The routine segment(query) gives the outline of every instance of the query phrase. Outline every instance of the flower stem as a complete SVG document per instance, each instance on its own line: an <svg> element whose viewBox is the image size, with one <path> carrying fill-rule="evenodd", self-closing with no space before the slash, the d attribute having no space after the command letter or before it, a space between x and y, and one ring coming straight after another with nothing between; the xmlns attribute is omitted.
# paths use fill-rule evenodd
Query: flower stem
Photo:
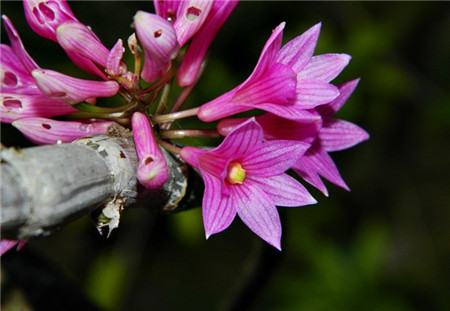
<svg viewBox="0 0 450 311"><path fill-rule="evenodd" d="M220 137L220 135L217 131L213 130L164 130L160 132L162 138L173 139L177 139L189 137L210 137L214 138L216 137Z"/></svg>
<svg viewBox="0 0 450 311"><path fill-rule="evenodd" d="M171 110L172 113L178 111L178 110L183 104L186 100L190 94L193 88L193 86L190 86L183 89L180 94Z"/></svg>
<svg viewBox="0 0 450 311"><path fill-rule="evenodd" d="M172 153L176 155L177 155L181 152L181 148L177 147L176 146L171 144L167 142L162 140L158 140L158 142L163 148Z"/></svg>
<svg viewBox="0 0 450 311"><path fill-rule="evenodd" d="M160 115L154 116L153 119L154 122L159 124L163 123L172 122L172 121L184 118L191 117L196 115L199 109L198 107L178 112Z"/></svg>
<svg viewBox="0 0 450 311"><path fill-rule="evenodd" d="M170 89L170 85L169 83L164 86L159 102L155 112L155 115L159 115L160 114L164 111L167 106L168 101L169 99Z"/></svg>
<svg viewBox="0 0 450 311"><path fill-rule="evenodd" d="M173 78L174 74L174 70L170 69L160 80L157 81L149 87L140 91L139 94L145 94L153 91L163 86L164 85Z"/></svg>

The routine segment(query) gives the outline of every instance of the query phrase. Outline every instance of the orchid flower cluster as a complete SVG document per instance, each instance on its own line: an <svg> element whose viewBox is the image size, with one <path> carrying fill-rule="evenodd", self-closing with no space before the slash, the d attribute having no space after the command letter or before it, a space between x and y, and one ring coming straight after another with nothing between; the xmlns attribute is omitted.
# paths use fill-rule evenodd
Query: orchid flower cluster
<svg viewBox="0 0 450 311"><path fill-rule="evenodd" d="M140 11L135 14L133 22L134 32L126 41L135 63L131 66L124 61L125 47L121 39L109 50L89 27L75 17L66 0L24 0L23 5L28 24L37 34L58 44L77 67L94 76L95 80L81 79L48 69L40 68L27 52L12 22L4 15L3 20L11 45L1 44L1 121L13 125L32 141L39 144L67 143L83 137L104 134L116 123L131 128L139 162L136 175L141 185L150 189L159 189L168 180L169 170L161 147L175 154L195 169L202 177L205 187L202 205L203 221L207 238L228 228L237 215L256 234L277 249L281 248L281 226L277 206L295 207L317 203L300 182L286 173L290 169L324 194L329 195L323 179L349 191L329 153L350 147L368 139L368 133L352 123L334 118L334 114L341 108L357 86L358 79L337 86L331 83L351 60L347 54L325 54L313 56L322 24L317 24L282 46L284 22L274 29L263 48L255 69L245 81L217 98L191 109L180 110L202 74L208 49L220 29L238 4L233 0L194 0L176 1L154 0L155 13ZM222 143L213 149L175 145L171 139L189 137L223 137ZM174 121L193 116L204 122L218 121L215 130L171 129ZM102 98L120 97L122 105L112 107L102 103ZM178 97L172 104L168 102L174 84L178 85ZM246 117L238 114L247 112Z"/></svg>

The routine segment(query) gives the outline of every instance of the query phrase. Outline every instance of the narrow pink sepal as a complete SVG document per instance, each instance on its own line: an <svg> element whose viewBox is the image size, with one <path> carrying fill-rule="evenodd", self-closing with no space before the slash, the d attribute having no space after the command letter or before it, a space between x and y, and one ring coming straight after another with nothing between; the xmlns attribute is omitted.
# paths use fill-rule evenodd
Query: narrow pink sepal
<svg viewBox="0 0 450 311"><path fill-rule="evenodd" d="M181 2L180 0L153 0L154 7L157 14L167 20L172 22L176 19L176 15L178 10L178 8Z"/></svg>
<svg viewBox="0 0 450 311"><path fill-rule="evenodd" d="M321 145L325 151L329 152L342 150L347 149L360 143L365 140L369 139L369 134L364 130L358 126L354 124L347 121L341 120L328 120L324 122L324 124L319 135Z"/></svg>
<svg viewBox="0 0 450 311"><path fill-rule="evenodd" d="M53 98L57 98L65 101L70 104L75 104L86 100L90 98L101 97L110 97L115 95L119 89L118 83L114 81L101 81L85 80L72 77L50 70L43 70L34 70L32 73L40 90L44 93Z"/></svg>
<svg viewBox="0 0 450 311"><path fill-rule="evenodd" d="M209 0L186 0L182 1L178 8L177 13L176 19L174 25L178 42L181 48L192 36L194 36L203 24L208 16L214 2Z"/></svg>
<svg viewBox="0 0 450 311"><path fill-rule="evenodd" d="M333 115L342 108L342 107L354 91L359 83L359 79L355 79L347 82L339 86L339 90L340 94L334 100L327 104L316 108L322 116L329 116Z"/></svg>
<svg viewBox="0 0 450 311"><path fill-rule="evenodd" d="M17 31L14 27L12 23L6 15L3 15L2 17L5 27L10 43L11 47L15 54L22 64L27 71L31 73L32 70L39 68L38 66L31 57L26 50Z"/></svg>
<svg viewBox="0 0 450 311"><path fill-rule="evenodd" d="M304 161L305 157L302 157L293 167L293 169L301 178L320 191L326 196L328 197L328 191L320 176L319 176L317 172L314 168L309 161Z"/></svg>
<svg viewBox="0 0 450 311"><path fill-rule="evenodd" d="M284 64L288 65L298 74L306 65L310 60L312 56L317 43L318 38L320 33L321 23L318 23L312 27L302 34L291 40L282 47L277 56L277 61Z"/></svg>
<svg viewBox="0 0 450 311"><path fill-rule="evenodd" d="M249 185L245 183L231 188L231 194L237 202L237 213L244 223L257 235L265 241L279 250L281 250L281 224L278 212L274 204L268 195L256 185Z"/></svg>
<svg viewBox="0 0 450 311"><path fill-rule="evenodd" d="M36 144L53 144L58 142L65 143L69 143L79 138L107 134L108 128L115 123L111 121L106 121L86 122L86 123L75 121L60 121L44 118L23 118L13 122L12 125L18 129L28 138Z"/></svg>
<svg viewBox="0 0 450 311"><path fill-rule="evenodd" d="M316 80L325 82L329 82L336 78L348 64L350 62L351 56L346 54L321 54L323 55L313 56L305 67L301 71L298 75L298 80Z"/></svg>
<svg viewBox="0 0 450 311"><path fill-rule="evenodd" d="M201 72L201 67L208 49L216 35L235 8L239 1L229 0L231 1L214 1L213 5L207 19L202 27L193 38L185 54L182 62L177 74L177 80L179 85L184 87L193 85L197 80Z"/></svg>
<svg viewBox="0 0 450 311"><path fill-rule="evenodd" d="M317 202L300 182L285 173L280 175L262 178L251 178L252 183L256 184L269 196L276 206L295 207L309 205L317 203Z"/></svg>
<svg viewBox="0 0 450 311"><path fill-rule="evenodd" d="M72 12L68 3L64 0L23 0L23 5L26 19L33 31L43 37L53 41L57 41L56 36L56 28L63 23L68 22L77 22L77 20Z"/></svg>
<svg viewBox="0 0 450 311"><path fill-rule="evenodd" d="M226 196L222 195L222 181L215 177L206 173L202 173L202 178L205 184L205 188L202 203L202 213L205 232L207 240L212 235L221 232L230 226L236 215L236 204L234 198L230 195Z"/></svg>
<svg viewBox="0 0 450 311"><path fill-rule="evenodd" d="M2 93L0 96L0 122L10 123L20 118L35 117L47 117L60 116L78 111L65 102L61 100L49 98L49 97L43 94L35 95L8 93Z"/></svg>
<svg viewBox="0 0 450 311"><path fill-rule="evenodd" d="M296 104L304 109L310 109L330 102L339 96L339 91L337 87L327 82L316 81L312 80L298 80L296 92L297 90Z"/></svg>
<svg viewBox="0 0 450 311"><path fill-rule="evenodd" d="M108 56L106 64L106 72L111 75L116 76L118 76L126 73L126 66L122 61L123 55L125 51L122 40L118 38L118 40L109 53Z"/></svg>
<svg viewBox="0 0 450 311"><path fill-rule="evenodd" d="M134 23L136 30L136 34L145 52L145 60L143 70L141 75L145 81L150 82L161 76L170 68L171 60L176 57L179 48L175 31L171 23L158 15L147 13L139 10L134 17Z"/></svg>
<svg viewBox="0 0 450 311"><path fill-rule="evenodd" d="M247 171L249 175L263 177L278 175L283 173L293 166L297 159L301 157L310 146L310 144L297 141L287 140L274 140L272 141L267 141L260 147L245 155L245 156L242 160L243 168Z"/></svg>
<svg viewBox="0 0 450 311"><path fill-rule="evenodd" d="M135 112L132 117L132 131L139 163L137 171L137 177L140 183L145 187L149 189L156 189L160 188L165 184L169 177L169 170L164 156L153 133L151 124L148 118L145 114L139 112Z"/></svg>
<svg viewBox="0 0 450 311"><path fill-rule="evenodd" d="M60 45L66 52L73 62L82 69L91 72L96 70L93 69L94 63L105 69L109 51L101 42L91 29L84 25L76 22L68 22L70 23L65 23L59 26L56 31L57 40Z"/></svg>

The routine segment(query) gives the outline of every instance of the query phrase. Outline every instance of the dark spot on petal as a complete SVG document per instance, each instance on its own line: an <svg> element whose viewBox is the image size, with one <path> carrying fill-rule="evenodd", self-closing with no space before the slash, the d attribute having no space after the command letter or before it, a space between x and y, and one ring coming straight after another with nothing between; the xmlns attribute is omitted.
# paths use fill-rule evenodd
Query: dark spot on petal
<svg viewBox="0 0 450 311"><path fill-rule="evenodd" d="M51 125L46 123L44 123L40 125L43 127L43 128L48 130L51 129Z"/></svg>
<svg viewBox="0 0 450 311"><path fill-rule="evenodd" d="M37 7L34 7L32 11L33 14L38 21L38 22L42 24L45 22L42 19L41 13L40 12Z"/></svg>
<svg viewBox="0 0 450 311"><path fill-rule="evenodd" d="M201 13L202 12L199 8L192 6L187 9L186 18L191 21L195 20Z"/></svg>
<svg viewBox="0 0 450 311"><path fill-rule="evenodd" d="M14 73L10 72L5 72L4 74L3 83L8 86L15 87L13 86L17 86L18 82L18 78L17 77Z"/></svg>
<svg viewBox="0 0 450 311"><path fill-rule="evenodd" d="M12 99L5 99L3 102L3 106L7 108L14 109L18 109L22 108L22 105L20 100Z"/></svg>
<svg viewBox="0 0 450 311"><path fill-rule="evenodd" d="M50 94L50 96L55 97L65 97L67 94L64 92L54 92Z"/></svg>
<svg viewBox="0 0 450 311"><path fill-rule="evenodd" d="M158 38L162 35L162 31L160 28L158 31L157 29L154 33L154 37L156 38Z"/></svg>
<svg viewBox="0 0 450 311"><path fill-rule="evenodd" d="M126 157L126 155L122 152L124 151L120 151L120 158L121 158L125 159Z"/></svg>
<svg viewBox="0 0 450 311"><path fill-rule="evenodd" d="M40 11L42 12L45 17L51 21L53 21L55 19L55 15L53 11L53 10L50 9L45 3L41 2L38 6Z"/></svg>
<svg viewBox="0 0 450 311"><path fill-rule="evenodd" d="M147 165L148 165L153 162L153 158L149 156L150 157L148 157L144 160L144 164Z"/></svg>

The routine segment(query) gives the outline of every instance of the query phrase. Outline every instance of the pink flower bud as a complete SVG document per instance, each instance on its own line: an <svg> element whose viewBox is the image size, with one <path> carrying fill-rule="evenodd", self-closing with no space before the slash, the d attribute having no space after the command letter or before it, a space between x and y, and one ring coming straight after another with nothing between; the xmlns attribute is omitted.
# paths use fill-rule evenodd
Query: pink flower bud
<svg viewBox="0 0 450 311"><path fill-rule="evenodd" d="M106 69L107 73L111 75L116 76L121 75L126 73L126 67L124 63L122 63L122 58L125 51L122 40L120 39L119 39L109 53L107 60Z"/></svg>
<svg viewBox="0 0 450 311"><path fill-rule="evenodd" d="M182 3L178 8L176 19L174 26L177 35L178 41L180 46L182 46L198 31L205 21L209 13L214 2L209 0L188 0L180 2Z"/></svg>
<svg viewBox="0 0 450 311"><path fill-rule="evenodd" d="M115 123L111 121L101 121L86 123L75 121L57 121L45 118L23 118L13 122L12 125L18 129L28 138L33 142L37 144L53 144L58 142L65 143L69 143L77 139L90 136L106 134L110 126Z"/></svg>
<svg viewBox="0 0 450 311"><path fill-rule="evenodd" d="M34 70L32 73L40 90L47 95L51 97L60 99L72 104L78 103L94 97L110 97L115 95L119 89L119 85L114 81L98 81L86 80L75 78L50 70L43 70Z"/></svg>
<svg viewBox="0 0 450 311"><path fill-rule="evenodd" d="M170 67L171 60L176 57L179 49L175 32L173 25L161 17L157 15L139 11L134 18L134 22L137 36L144 50L145 56L145 61L142 73L142 78L148 82L152 81L164 74Z"/></svg>
<svg viewBox="0 0 450 311"><path fill-rule="evenodd" d="M207 19L201 29L196 34L187 50L177 75L178 82L180 86L189 86L195 83L201 72L201 66L207 51L215 36L234 9L238 3L238 1L230 0L232 1L215 1Z"/></svg>
<svg viewBox="0 0 450 311"><path fill-rule="evenodd" d="M135 112L132 117L132 131L139 163L137 171L137 177L140 183L145 187L149 189L154 189L161 188L168 179L169 173L168 167L164 156L156 140L152 131L152 127L150 122L145 114L137 112Z"/></svg>
<svg viewBox="0 0 450 311"><path fill-rule="evenodd" d="M9 93L0 93L0 122L10 123L20 118L33 117L50 117L64 115L78 111L62 100L56 99L52 99L43 94L35 95Z"/></svg>
<svg viewBox="0 0 450 311"><path fill-rule="evenodd" d="M56 42L56 30L59 25L66 22L77 22L77 21L66 0L24 0L23 3L25 14L27 21L30 26L35 32L41 36Z"/></svg>
<svg viewBox="0 0 450 311"><path fill-rule="evenodd" d="M56 33L57 41L66 52L69 57L77 66L86 71L97 75L103 78L105 78L103 71L98 69L97 65L103 68L106 68L109 51L101 42L91 29L80 23L72 22L70 23L64 23L57 28Z"/></svg>

